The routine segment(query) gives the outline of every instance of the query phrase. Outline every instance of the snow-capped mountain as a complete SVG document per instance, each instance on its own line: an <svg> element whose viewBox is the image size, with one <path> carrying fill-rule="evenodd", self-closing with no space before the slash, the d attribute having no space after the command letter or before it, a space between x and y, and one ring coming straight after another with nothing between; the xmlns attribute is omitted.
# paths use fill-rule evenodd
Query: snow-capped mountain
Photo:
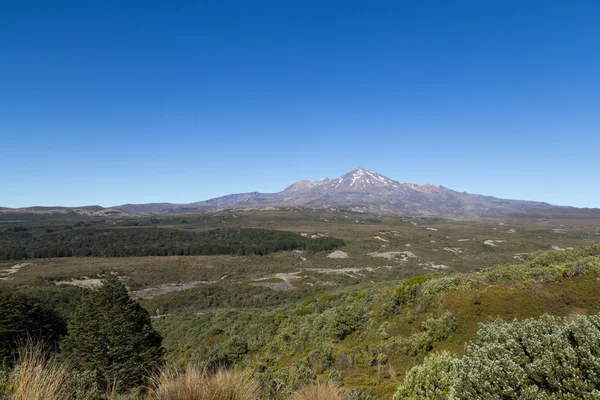
<svg viewBox="0 0 600 400"><path fill-rule="evenodd" d="M376 172L361 168L357 168L336 179L325 178L316 182L312 182L304 180L297 182L285 189L284 192L288 191L313 190L316 188L320 188L319 190L330 192L369 192L384 189L391 191L398 189L405 190L414 190L422 192L430 192L440 188L439 186L410 184L393 180Z"/></svg>
<svg viewBox="0 0 600 400"><path fill-rule="evenodd" d="M235 194L181 206L174 206L164 212L199 211L210 211L228 208L234 208L276 206L295 206L341 208L359 212L370 212L386 214L417 215L464 219L491 218L502 218L514 213L564 208L540 202L505 200L492 197L457 192L442 186L430 185L420 185L397 181L373 171L362 168L357 168L336 179L325 178L315 182L301 180L276 193L263 193L255 192L240 194Z"/></svg>
<svg viewBox="0 0 600 400"><path fill-rule="evenodd" d="M336 179L332 180L328 179L322 180L317 182L311 183L314 187L321 186L326 190L334 191L338 192L351 191L355 192L360 191L368 191L380 188L386 188L390 189L395 187L399 187L398 183L380 174L362 168L358 168Z"/></svg>
<svg viewBox="0 0 600 400"><path fill-rule="evenodd" d="M458 219L503 218L539 211L571 210L577 212L577 208L556 206L541 202L510 200L455 191L442 186L430 185L420 185L393 180L376 172L362 168L358 168L335 179L326 178L316 181L301 180L276 193L265 193L255 192L234 194L188 204L155 203L149 204L129 204L108 208L89 209L81 208L87 213L102 215L109 213L154 213L152 214L205 212L235 208L280 207L322 207L344 209L353 211L416 216L433 216ZM27 209L1 209L0 213L17 212L50 212L54 209L64 212L70 211L79 212L78 209L64 208L39 209L34 207Z"/></svg>

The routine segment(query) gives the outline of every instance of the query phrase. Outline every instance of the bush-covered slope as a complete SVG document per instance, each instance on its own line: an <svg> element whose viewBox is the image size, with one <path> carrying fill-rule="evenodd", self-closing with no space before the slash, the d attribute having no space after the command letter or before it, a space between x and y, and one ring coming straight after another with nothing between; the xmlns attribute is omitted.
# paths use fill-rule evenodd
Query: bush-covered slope
<svg viewBox="0 0 600 400"><path fill-rule="evenodd" d="M260 383L263 399L288 400L293 392L318 380L343 385L352 400L383 399L474 398L509 399L514 392L524 399L559 399L598 398L600 387L600 318L600 247L591 246L574 250L528 255L521 263L493 266L473 273L455 273L432 276L426 275L384 284L363 284L332 292L315 288L312 292L273 292L245 284L230 286L224 282L156 297L143 303L146 307L161 307L172 314L153 319L152 325L163 337L170 368L181 371L190 363L201 371L211 371L216 367L239 366L252 374L251 381ZM44 324L67 321L67 338L81 312L74 312L70 297L83 295L74 288L61 288L41 281L37 286L19 288L30 291L25 299L13 293L5 293L0 317L5 345L13 344L29 332L39 330L39 324L32 324L18 316L35 318ZM42 314L26 313L30 306L49 301L51 307ZM65 333L50 329L42 338L61 337ZM112 310L105 319L110 329L122 327L110 323ZM46 319L46 311L56 312L59 318ZM103 303L113 306L115 296L109 295ZM96 304L85 313L94 320ZM4 376L0 370L0 394ZM126 364L136 357L125 357ZM46 287L46 293L34 292ZM4 390L15 391L11 385ZM13 355L5 351L5 358Z"/></svg>
<svg viewBox="0 0 600 400"><path fill-rule="evenodd" d="M595 314L600 312L600 299L593 294L600 292L600 247L592 246L570 251L560 251L531 255L522 263L491 267L477 272L412 278L403 282L355 287L341 292L306 298L294 304L265 308L254 308L251 303L240 303L240 308L204 310L200 315L175 315L155 320L155 325L165 338L165 344L172 360L186 360L207 365L240 364L250 366L263 381L271 398L283 398L309 380L317 378L339 381L356 392L356 398L391 398L408 370L419 363L432 351L448 350L459 356L464 353L464 344L475 339L479 324L500 317L507 319L538 317L545 313L571 318L578 314Z"/></svg>

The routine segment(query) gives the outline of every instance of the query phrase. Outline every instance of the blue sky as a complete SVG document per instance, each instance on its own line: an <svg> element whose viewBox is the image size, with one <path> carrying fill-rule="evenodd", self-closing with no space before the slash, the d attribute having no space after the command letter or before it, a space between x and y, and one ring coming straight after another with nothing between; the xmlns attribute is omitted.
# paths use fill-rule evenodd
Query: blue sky
<svg viewBox="0 0 600 400"><path fill-rule="evenodd" d="M460 191L586 207L600 207L600 3L596 1L525 1L212 1L179 2L153 1L0 1L0 206L63 205L110 205L164 201L191 202L236 192L278 191L297 180L335 177L361 166L401 181L438 184Z"/></svg>

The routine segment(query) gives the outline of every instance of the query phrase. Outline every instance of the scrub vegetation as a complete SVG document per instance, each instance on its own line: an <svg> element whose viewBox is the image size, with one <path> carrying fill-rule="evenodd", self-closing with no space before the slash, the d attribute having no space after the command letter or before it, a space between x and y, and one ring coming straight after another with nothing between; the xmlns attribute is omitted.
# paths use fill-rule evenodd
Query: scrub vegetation
<svg viewBox="0 0 600 400"><path fill-rule="evenodd" d="M6 235L46 235L53 225L71 225L74 238L111 232L160 231L209 236L225 229L232 238L236 232L283 232L283 236L315 243L327 238L343 241L347 258L328 258L331 249L282 249L262 255L229 253L224 255L139 257L79 257L38 259L0 264L6 279L0 280L0 332L1 354L0 393L6 398L35 398L34 392L21 394L26 388L47 388L42 376L55 376L64 392L44 398L103 399L318 399L458 399L481 398L565 399L596 398L600 393L600 298L600 253L598 229L587 221L567 223L559 228L536 221L483 222L479 223L372 216L343 212L316 212L299 209L282 212L226 213L157 220L140 218L138 226L131 227L132 221L88 221L78 227L68 219L26 220ZM43 348L26 344L43 342ZM483 244L493 238L495 246Z"/></svg>

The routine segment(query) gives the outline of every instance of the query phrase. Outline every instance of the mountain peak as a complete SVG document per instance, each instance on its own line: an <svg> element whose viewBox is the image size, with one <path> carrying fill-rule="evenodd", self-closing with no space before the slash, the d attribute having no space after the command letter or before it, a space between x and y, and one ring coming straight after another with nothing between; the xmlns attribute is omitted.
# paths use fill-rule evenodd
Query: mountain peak
<svg viewBox="0 0 600 400"><path fill-rule="evenodd" d="M356 168L338 179L339 184L344 186L349 189L371 189L381 187L386 187L390 188L394 187L398 188L398 183L376 172L368 170L364 168Z"/></svg>
<svg viewBox="0 0 600 400"><path fill-rule="evenodd" d="M350 173L356 173L365 172L368 170L366 169L361 167L357 167L359 168L356 168L349 172Z"/></svg>
<svg viewBox="0 0 600 400"><path fill-rule="evenodd" d="M372 189L387 188L398 188L399 183L392 180L376 172L368 170L364 168L357 168L336 179L323 179L316 182L300 181L285 189L285 191L295 191L299 190L312 189L318 186L320 190L324 190L338 192L357 192L368 191Z"/></svg>
<svg viewBox="0 0 600 400"><path fill-rule="evenodd" d="M301 180L287 187L283 192L292 192L303 191L320 187L320 190L336 191L337 192L352 191L367 191L380 188L400 188L399 183L376 172L360 167L347 173L336 179L323 178L318 181L314 182L306 180Z"/></svg>

